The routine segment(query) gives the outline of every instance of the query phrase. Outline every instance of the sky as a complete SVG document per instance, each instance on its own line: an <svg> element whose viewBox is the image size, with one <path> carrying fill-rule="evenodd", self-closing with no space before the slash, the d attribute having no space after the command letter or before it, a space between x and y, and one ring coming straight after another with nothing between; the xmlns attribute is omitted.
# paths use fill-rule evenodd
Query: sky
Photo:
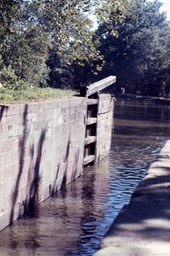
<svg viewBox="0 0 170 256"><path fill-rule="evenodd" d="M170 20L170 0L161 0L163 4L162 10L167 12L167 20Z"/></svg>

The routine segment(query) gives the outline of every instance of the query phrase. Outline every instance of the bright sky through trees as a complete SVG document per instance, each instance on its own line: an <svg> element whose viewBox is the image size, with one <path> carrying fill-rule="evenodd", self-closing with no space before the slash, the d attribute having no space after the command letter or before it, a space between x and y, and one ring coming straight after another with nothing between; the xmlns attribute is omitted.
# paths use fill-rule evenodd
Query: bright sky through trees
<svg viewBox="0 0 170 256"><path fill-rule="evenodd" d="M170 20L170 0L161 0L163 4L162 8L161 9L162 11L166 11L167 13L167 20Z"/></svg>

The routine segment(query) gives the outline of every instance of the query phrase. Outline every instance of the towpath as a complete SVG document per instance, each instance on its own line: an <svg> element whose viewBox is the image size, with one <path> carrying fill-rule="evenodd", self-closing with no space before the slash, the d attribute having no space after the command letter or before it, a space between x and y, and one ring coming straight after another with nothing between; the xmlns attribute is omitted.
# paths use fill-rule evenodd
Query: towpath
<svg viewBox="0 0 170 256"><path fill-rule="evenodd" d="M152 164L149 169L146 176L136 189L129 204L123 208L115 221L110 228L104 239L102 240L100 248L93 256L169 256L170 254L170 140L168 140L158 156Z"/></svg>

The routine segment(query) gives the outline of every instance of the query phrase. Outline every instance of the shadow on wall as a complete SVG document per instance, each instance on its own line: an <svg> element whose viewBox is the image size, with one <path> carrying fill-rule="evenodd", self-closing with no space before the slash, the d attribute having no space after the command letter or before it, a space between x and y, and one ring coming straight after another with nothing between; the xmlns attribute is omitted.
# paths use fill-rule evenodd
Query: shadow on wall
<svg viewBox="0 0 170 256"><path fill-rule="evenodd" d="M65 189L67 184L68 184L68 177L69 159L71 148L71 143L70 134L69 136L66 149L64 160L64 162L59 164L56 171L56 176L52 186L49 187L49 193L52 197L58 191L56 190ZM74 161L73 159L74 164L72 168L72 170L70 169L71 172L72 171L71 177L71 181L78 177L78 172L77 174L78 168L77 169L78 165L80 153L79 150L75 153L74 157Z"/></svg>
<svg viewBox="0 0 170 256"><path fill-rule="evenodd" d="M38 202L38 195L39 183L40 179L39 176L39 172L41 161L43 145L45 138L45 136L46 130L43 130L39 139L37 152L38 152L37 156L35 161L33 160L34 152L34 145L32 145L31 154L31 161L30 165L29 174L30 176L30 172L33 172L33 176L31 180L31 183L28 184L29 191L28 196L25 201L22 202L20 206L19 205L20 209L19 215L23 215L24 213L30 209L33 209ZM24 170L24 163L27 139L29 135L28 123L27 122L28 109L28 105L25 105L25 107L23 115L23 124L22 122L23 128L23 134L19 142L19 148L20 152L19 157L19 168L16 182L13 195L12 196L12 204L10 218L10 225L12 225L14 220L15 218L16 220L16 216L14 216L16 204L19 192L19 188L22 174L23 174ZM34 167L34 162L35 162L35 166Z"/></svg>
<svg viewBox="0 0 170 256"><path fill-rule="evenodd" d="M12 198L12 205L10 217L10 225L12 225L14 218L14 211L18 195L19 190L19 186L22 173L24 165L25 147L27 136L27 124L26 120L27 120L28 109L28 105L25 105L25 107L23 115L23 122L22 124L24 127L22 138L19 141L19 147L20 151L19 164L19 169L17 179L15 186L14 191Z"/></svg>
<svg viewBox="0 0 170 256"><path fill-rule="evenodd" d="M0 104L0 122L2 118L5 110L8 110L9 107L7 106L3 106L5 105L1 106Z"/></svg>
<svg viewBox="0 0 170 256"><path fill-rule="evenodd" d="M73 152L71 148L71 138L70 140L71 135L69 135L65 154L64 159L64 160L62 163L58 164L56 171L56 175L52 185L49 186L49 193L52 197L58 191L56 190L64 189L69 182L74 180L80 175L78 172L80 154L80 150L78 150L74 153L74 157L70 156L70 151L72 155ZM71 172L71 176L69 180L68 181L69 171ZM73 164L71 167L70 164L73 163Z"/></svg>
<svg viewBox="0 0 170 256"><path fill-rule="evenodd" d="M14 192L11 199L11 210L9 222L11 226L14 220L19 217L24 215L27 212L31 210L35 210L38 203L39 203L45 198L43 197L41 201L41 195L40 193L44 191L41 187L42 183L42 179L40 175L40 166L42 162L43 146L45 141L46 133L46 129L42 129L38 142L36 138L37 143L33 142L30 146L29 143L30 130L29 128L28 115L29 111L28 109L29 105L25 105L22 124L23 128L23 132L18 144L19 152L19 167L16 182L14 188ZM68 138L64 159L63 162L59 163L56 169L55 180L52 180L52 185L49 186L49 195L54 195L57 191L57 190L65 188L67 184L76 178L80 175L79 171L80 155L80 150L75 150L74 144L72 148L71 134ZM27 184L24 188L25 181L21 190L21 180L25 177ZM25 164L25 162L29 152L29 167L26 169L28 163ZM37 214L35 211L33 214Z"/></svg>
<svg viewBox="0 0 170 256"><path fill-rule="evenodd" d="M56 193L58 189L62 189L66 187L67 181L67 175L68 161L70 146L70 137L67 144L66 154L65 152L65 154L64 163L59 164L56 170L56 175L52 186L51 184L49 187L49 193L52 197Z"/></svg>
<svg viewBox="0 0 170 256"><path fill-rule="evenodd" d="M34 207L40 202L39 197L39 189L41 181L40 172L40 167L42 155L43 145L45 138L46 130L43 130L41 133L38 144L38 147L36 151L37 153L37 155L34 168L30 168L29 171L29 177L33 170L33 175L31 184L28 184L29 188L29 194L27 199L24 204L24 213L28 211L28 210L32 210L36 208ZM31 154L32 160L31 162L33 162L34 150L34 145L32 145L32 151L31 149L32 156ZM29 165L32 166L32 164Z"/></svg>

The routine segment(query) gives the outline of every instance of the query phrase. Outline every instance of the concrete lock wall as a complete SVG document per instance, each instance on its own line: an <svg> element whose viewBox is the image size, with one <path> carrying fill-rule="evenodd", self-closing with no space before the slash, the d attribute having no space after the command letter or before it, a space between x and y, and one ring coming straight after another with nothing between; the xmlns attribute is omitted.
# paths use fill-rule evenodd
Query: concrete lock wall
<svg viewBox="0 0 170 256"><path fill-rule="evenodd" d="M33 207L47 198L77 177L81 175L83 168L85 130L85 120L87 105L87 99L82 97L74 97L62 99L54 100L24 104L6 105L0 105L0 230L11 224L15 220ZM113 111L112 104L109 95L101 95L99 102L98 124L97 155L98 159L109 153L110 147Z"/></svg>

